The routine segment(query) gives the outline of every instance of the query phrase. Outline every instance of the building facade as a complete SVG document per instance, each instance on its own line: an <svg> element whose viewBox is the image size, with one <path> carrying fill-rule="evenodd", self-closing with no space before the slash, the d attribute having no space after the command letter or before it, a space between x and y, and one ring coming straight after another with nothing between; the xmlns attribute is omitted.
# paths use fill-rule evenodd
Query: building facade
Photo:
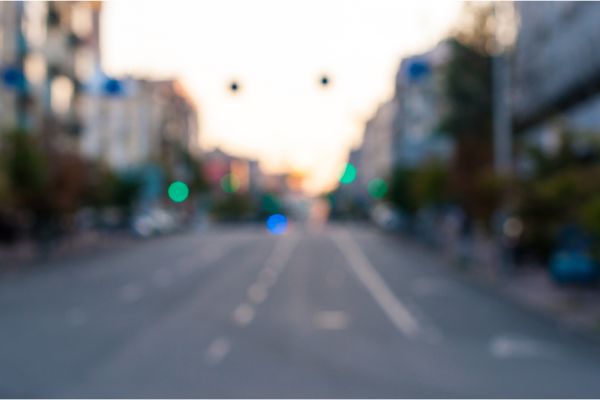
<svg viewBox="0 0 600 400"><path fill-rule="evenodd" d="M82 88L85 81L91 77L94 67L100 63L99 26L101 2L82 1L78 2L3 2L0 6L0 70L2 77L0 96L0 125L6 130L17 128L39 135L47 146L57 150L76 150L83 123L81 105Z"/></svg>
<svg viewBox="0 0 600 400"><path fill-rule="evenodd" d="M445 111L445 104L443 90L443 68L450 54L449 45L444 41L431 50L425 53L409 57L402 60L396 78L396 96L399 108L394 121L394 165L408 167L414 167L430 159L447 160L452 154L452 141L437 130L439 122Z"/></svg>
<svg viewBox="0 0 600 400"><path fill-rule="evenodd" d="M520 21L517 38L512 54L512 110L515 133L522 147L537 147L549 152L554 151L560 142L560 130L565 127L574 131L595 135L600 134L600 55L595 49L597 40L600 36L600 7L597 3L561 2L544 2L538 3L516 2L516 10ZM529 164L523 153L517 160L517 168L522 173L527 173Z"/></svg>

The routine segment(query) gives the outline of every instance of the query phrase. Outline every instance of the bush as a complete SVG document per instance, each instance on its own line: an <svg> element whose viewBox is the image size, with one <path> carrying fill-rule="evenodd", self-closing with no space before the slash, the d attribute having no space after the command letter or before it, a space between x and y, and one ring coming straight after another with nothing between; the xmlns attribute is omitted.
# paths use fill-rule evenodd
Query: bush
<svg viewBox="0 0 600 400"><path fill-rule="evenodd" d="M16 130L7 133L2 136L1 149L0 153L2 166L0 167L3 177L2 201L7 207L26 208L35 207L37 202L43 197L47 178L46 174L48 165L46 157L41 151L37 142L32 136L25 132Z"/></svg>
<svg viewBox="0 0 600 400"><path fill-rule="evenodd" d="M389 189L386 198L391 204L394 207L405 212L410 215L413 215L416 211L418 207L417 201L415 198L413 187L414 184L415 170L411 168L403 167L397 167L393 171L389 180Z"/></svg>
<svg viewBox="0 0 600 400"><path fill-rule="evenodd" d="M102 164L98 164L90 167L88 173L89 177L86 189L86 204L96 208L118 207L127 213L131 211L140 193L141 187L141 180L136 174L119 174Z"/></svg>
<svg viewBox="0 0 600 400"><path fill-rule="evenodd" d="M588 201L583 202L578 212L578 218L582 226L597 237L600 237L600 194L596 194L587 200Z"/></svg>
<svg viewBox="0 0 600 400"><path fill-rule="evenodd" d="M600 235L600 166L598 162L598 146L591 142L577 148L574 144L574 137L581 138L577 133L563 131L560 147L553 155L537 150L530 150L529 154L534 163L534 173L532 177L523 180L519 183L517 210L524 224L524 230L521 245L532 250L546 260L558 243L559 234L568 226L575 226L584 231L595 236L594 247L598 247L598 239ZM600 255L600 249L591 249L596 255Z"/></svg>
<svg viewBox="0 0 600 400"><path fill-rule="evenodd" d="M416 204L420 207L427 207L431 206L436 207L441 205L449 200L448 175L447 169L441 162L434 161L424 164L424 165L416 170L412 178L411 189Z"/></svg>
<svg viewBox="0 0 600 400"><path fill-rule="evenodd" d="M14 221L19 221L16 229L24 232L32 227L32 234L39 238L50 238L71 227L70 223L79 210L86 207L102 208L107 207L115 207L127 212L131 210L139 194L140 182L135 176L120 176L105 166L86 162L78 153L58 152L42 148L37 136L21 131L11 131L0 136L0 203L3 225L14 225Z"/></svg>
<svg viewBox="0 0 600 400"><path fill-rule="evenodd" d="M427 207L439 207L447 203L451 200L449 183L449 174L446 166L438 161L431 161L415 168L400 167L395 169L389 180L389 189L386 199L396 208L412 215L419 209Z"/></svg>
<svg viewBox="0 0 600 400"><path fill-rule="evenodd" d="M11 194L11 190L9 178L5 165L0 162L0 209L8 207L10 202Z"/></svg>
<svg viewBox="0 0 600 400"><path fill-rule="evenodd" d="M249 196L237 193L230 193L223 198L215 201L211 209L211 214L219 220L226 221L237 221L245 219L252 216L254 209L252 200Z"/></svg>

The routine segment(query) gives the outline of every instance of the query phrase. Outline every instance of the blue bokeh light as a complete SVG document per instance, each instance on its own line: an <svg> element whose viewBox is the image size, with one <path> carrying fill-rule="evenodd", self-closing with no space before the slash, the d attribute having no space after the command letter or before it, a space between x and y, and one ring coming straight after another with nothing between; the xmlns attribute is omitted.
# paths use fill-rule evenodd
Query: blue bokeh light
<svg viewBox="0 0 600 400"><path fill-rule="evenodd" d="M266 222L266 226L270 233L277 235L283 234L287 230L288 222L287 217L281 214L273 214L268 218Z"/></svg>

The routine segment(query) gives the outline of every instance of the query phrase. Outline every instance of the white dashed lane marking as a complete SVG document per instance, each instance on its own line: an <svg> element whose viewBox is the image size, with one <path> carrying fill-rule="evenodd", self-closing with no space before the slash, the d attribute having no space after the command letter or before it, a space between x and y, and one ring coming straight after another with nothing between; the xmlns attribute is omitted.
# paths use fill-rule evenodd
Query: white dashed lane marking
<svg viewBox="0 0 600 400"><path fill-rule="evenodd" d="M559 353L556 346L529 337L512 335L499 335L491 338L489 345L489 350L492 356L499 359L520 358L541 358L556 357Z"/></svg>
<svg viewBox="0 0 600 400"><path fill-rule="evenodd" d="M239 326L242 327L247 325L251 322L254 317L255 313L254 307L246 303L242 303L234 310L232 318L235 323Z"/></svg>
<svg viewBox="0 0 600 400"><path fill-rule="evenodd" d="M348 313L341 311L321 311L316 314L314 318L314 325L317 329L326 330L341 330L347 328L349 324L350 320Z"/></svg>
<svg viewBox="0 0 600 400"><path fill-rule="evenodd" d="M220 363L227 355L230 351L231 347L230 341L222 337L219 337L212 342L207 349L205 359L208 364L215 365Z"/></svg>
<svg viewBox="0 0 600 400"><path fill-rule="evenodd" d="M255 283L248 288L247 295L250 302L257 305L263 302L266 298L268 294L267 288L263 285L259 283Z"/></svg>
<svg viewBox="0 0 600 400"><path fill-rule="evenodd" d="M341 231L333 237L340 250L345 257L348 264L396 328L407 337L415 337L420 330L420 326L417 320L408 309L392 292L381 277L376 271L358 245L346 231Z"/></svg>
<svg viewBox="0 0 600 400"><path fill-rule="evenodd" d="M233 312L231 318L233 322L237 327L242 328L250 324L255 317L256 311L255 306L261 303L267 298L269 288L276 283L278 274L282 271L288 262L294 247L296 243L296 239L282 238L277 243L265 262L263 269L259 273L258 280L247 289L247 293L248 302L244 302L237 306ZM209 346L206 353L206 362L212 365L219 364L231 350L232 343L228 340L222 337L218 337Z"/></svg>

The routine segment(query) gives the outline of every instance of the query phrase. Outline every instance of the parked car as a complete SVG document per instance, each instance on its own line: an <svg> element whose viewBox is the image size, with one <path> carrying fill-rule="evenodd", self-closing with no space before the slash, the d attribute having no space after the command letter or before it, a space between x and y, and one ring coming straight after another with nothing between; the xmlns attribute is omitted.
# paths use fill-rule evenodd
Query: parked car
<svg viewBox="0 0 600 400"><path fill-rule="evenodd" d="M179 225L177 217L173 212L157 207L147 212L141 213L133 218L132 227L134 233L141 237L149 237L154 235L171 233L177 230Z"/></svg>
<svg viewBox="0 0 600 400"><path fill-rule="evenodd" d="M395 231L401 229L402 225L402 218L400 214L396 211L387 205L383 204L377 204L371 212L371 217L377 226L385 230L391 231Z"/></svg>

